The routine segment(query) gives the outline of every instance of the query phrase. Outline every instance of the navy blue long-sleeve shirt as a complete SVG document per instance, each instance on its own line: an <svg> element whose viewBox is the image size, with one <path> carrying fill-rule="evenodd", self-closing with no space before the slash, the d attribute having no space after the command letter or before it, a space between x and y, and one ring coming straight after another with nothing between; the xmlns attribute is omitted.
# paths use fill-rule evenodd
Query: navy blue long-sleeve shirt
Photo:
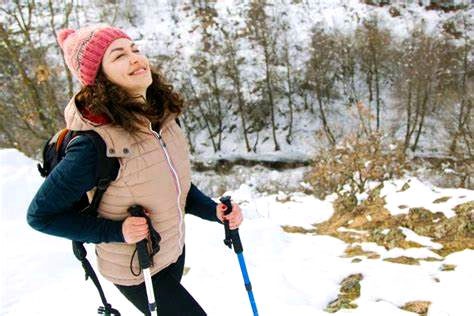
<svg viewBox="0 0 474 316"><path fill-rule="evenodd" d="M122 221L116 221L103 218L80 215L72 207L75 202L79 201L82 195L93 188L98 181L95 177L97 161L97 150L93 142L88 137L80 136L72 140L66 151L66 155L45 180L31 202L27 212L27 221L32 228L45 233L78 241L93 243L112 242L124 242L122 231ZM219 222L215 212L217 203L200 191L192 182L186 199L185 212L207 220Z"/></svg>

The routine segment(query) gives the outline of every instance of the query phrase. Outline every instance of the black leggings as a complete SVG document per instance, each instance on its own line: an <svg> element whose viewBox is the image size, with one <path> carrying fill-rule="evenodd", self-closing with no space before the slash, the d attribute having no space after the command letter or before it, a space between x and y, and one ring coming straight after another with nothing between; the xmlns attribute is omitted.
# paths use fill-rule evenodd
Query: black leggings
<svg viewBox="0 0 474 316"><path fill-rule="evenodd" d="M155 297L158 308L158 314L161 316L197 316L206 315L204 310L190 294L180 283L184 267L185 249L177 261L154 275L152 279ZM114 284L124 296L131 302L145 315L149 315L145 284L144 283L134 286L125 286Z"/></svg>

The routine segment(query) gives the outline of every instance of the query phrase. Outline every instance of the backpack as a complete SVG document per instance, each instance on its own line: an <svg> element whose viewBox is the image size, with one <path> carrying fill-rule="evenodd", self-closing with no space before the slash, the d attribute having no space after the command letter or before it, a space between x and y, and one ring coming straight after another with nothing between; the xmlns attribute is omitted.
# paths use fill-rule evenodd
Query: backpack
<svg viewBox="0 0 474 316"><path fill-rule="evenodd" d="M68 144L76 137L83 134L93 141L98 153L98 160L96 171L97 180L96 190L90 204L86 193L84 194L78 202L73 205L73 209L78 211L85 216L97 216L97 210L101 199L104 193L116 174L119 167L119 163L117 158L109 157L106 156L106 145L100 136L95 131L72 131L68 129L62 129L50 138L44 146L42 151L43 165L38 163L38 169L42 177L47 177L58 163L64 158ZM96 274L86 257L87 252L82 242L72 241L73 252L77 259L81 262L85 272L85 276L86 280L90 277L94 283L99 293L103 305L98 308L98 314L121 316L119 311L115 309L107 302L106 298Z"/></svg>

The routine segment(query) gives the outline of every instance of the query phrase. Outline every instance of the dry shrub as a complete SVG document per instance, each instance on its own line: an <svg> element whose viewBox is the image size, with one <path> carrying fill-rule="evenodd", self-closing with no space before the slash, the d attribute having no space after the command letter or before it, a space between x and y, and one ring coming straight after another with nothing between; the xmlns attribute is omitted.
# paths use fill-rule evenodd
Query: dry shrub
<svg viewBox="0 0 474 316"><path fill-rule="evenodd" d="M352 201L357 201L356 195L365 192L368 187L368 183L372 181L381 183L386 180L402 176L404 171L407 167L402 144L384 144L380 134L374 133L366 137L349 136L339 145L327 150L320 151L313 160L313 167L305 176L305 180L313 186L314 194L319 198L324 198L325 196L334 192L339 196L351 197Z"/></svg>

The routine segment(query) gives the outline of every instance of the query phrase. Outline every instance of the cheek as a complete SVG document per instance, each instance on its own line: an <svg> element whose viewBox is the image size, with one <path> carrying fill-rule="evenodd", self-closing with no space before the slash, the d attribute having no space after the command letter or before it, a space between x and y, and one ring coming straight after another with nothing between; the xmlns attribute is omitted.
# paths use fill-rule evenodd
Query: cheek
<svg viewBox="0 0 474 316"><path fill-rule="evenodd" d="M116 63L108 65L104 67L104 71L109 79L110 80L115 83L119 84L125 80L126 80L128 76L127 74L128 68L124 67L123 63L117 62Z"/></svg>

